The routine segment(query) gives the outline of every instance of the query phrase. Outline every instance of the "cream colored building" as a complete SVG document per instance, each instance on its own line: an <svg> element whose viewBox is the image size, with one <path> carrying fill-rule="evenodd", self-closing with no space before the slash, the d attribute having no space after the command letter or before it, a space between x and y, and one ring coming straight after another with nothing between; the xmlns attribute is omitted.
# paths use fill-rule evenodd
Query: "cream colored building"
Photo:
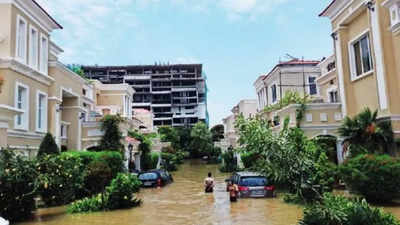
<svg viewBox="0 0 400 225"><path fill-rule="evenodd" d="M397 138L400 134L400 106L399 102L400 96L400 0L377 0L373 1L363 0L335 0L319 15L330 19L332 26L332 34L336 56L339 94L342 105L341 106L343 114L347 116L354 116L367 107L373 110L378 110L380 120L391 120Z"/></svg>
<svg viewBox="0 0 400 225"><path fill-rule="evenodd" d="M48 132L54 136L57 144L64 149L84 150L98 145L102 135L100 119L107 114L119 114L127 120L120 125L125 138L128 130L138 129L143 122L137 119L132 120L132 97L135 91L127 84L103 84L97 81L86 80L63 65L58 59L63 50L50 40L52 31L63 28L33 0L9 0L0 2L0 140L0 147L19 150L31 156L35 155L44 135ZM123 142L126 148L130 143L124 139Z"/></svg>
<svg viewBox="0 0 400 225"><path fill-rule="evenodd" d="M247 119L251 117L254 117L257 113L257 100L253 99L245 99L240 101L237 105L233 107L231 111L232 113L231 115L223 119L224 131L224 138L219 145L220 145L220 147L224 149L226 147L234 147L232 148L238 147L238 136L235 127L235 122L237 118L239 115L243 115L243 117Z"/></svg>

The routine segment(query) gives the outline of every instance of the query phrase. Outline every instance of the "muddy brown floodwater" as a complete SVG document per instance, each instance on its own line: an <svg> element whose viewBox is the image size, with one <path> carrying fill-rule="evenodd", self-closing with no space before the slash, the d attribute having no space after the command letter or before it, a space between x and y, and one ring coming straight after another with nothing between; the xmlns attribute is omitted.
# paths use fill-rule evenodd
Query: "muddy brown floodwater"
<svg viewBox="0 0 400 225"><path fill-rule="evenodd" d="M181 168L173 174L175 182L161 189L142 189L138 195L143 201L143 206L127 210L123 210L85 214L77 214L71 215L65 213L65 207L42 209L38 210L34 220L29 222L18 224L21 225L126 225L215 225L213 224L229 225L233 224L238 225L294 225L302 216L302 208L295 205L290 205L286 204L280 199L240 199L238 202L230 204L224 181L230 174L219 173L217 165L207 165L198 161L190 161L179 167ZM213 194L205 194L203 188L203 180L208 172L212 172L215 177L216 183L216 187ZM393 212L400 218L400 208L389 208L389 211Z"/></svg>

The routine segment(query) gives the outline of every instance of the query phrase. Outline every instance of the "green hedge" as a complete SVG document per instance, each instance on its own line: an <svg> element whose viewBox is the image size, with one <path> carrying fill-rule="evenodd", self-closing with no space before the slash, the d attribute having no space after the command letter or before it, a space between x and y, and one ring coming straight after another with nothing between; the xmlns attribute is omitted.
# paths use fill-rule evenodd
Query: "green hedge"
<svg viewBox="0 0 400 225"><path fill-rule="evenodd" d="M37 174L34 163L22 157L15 155L14 151L4 150L0 150L0 216L12 222L24 220L32 216L32 212L35 207L34 197L35 195L35 182Z"/></svg>
<svg viewBox="0 0 400 225"><path fill-rule="evenodd" d="M160 155L160 153L154 152L152 152L151 155L151 165L152 169L156 169L157 167L158 162Z"/></svg>
<svg viewBox="0 0 400 225"><path fill-rule="evenodd" d="M68 207L67 211L70 213L95 212L95 211L110 210L129 208L137 206L141 204L141 200L137 199L134 194L134 193L138 192L141 184L137 177L131 174L125 174L121 173L117 175L117 176L106 189L104 193L96 195L90 198L86 198L74 202Z"/></svg>
<svg viewBox="0 0 400 225"><path fill-rule="evenodd" d="M341 196L335 196L331 194L325 194L321 202L322 203L317 203L307 206L304 210L304 218L298 223L301 225L400 225L399 221L392 215L385 212L381 209L370 207L366 201L357 199L351 200Z"/></svg>
<svg viewBox="0 0 400 225"><path fill-rule="evenodd" d="M368 201L379 202L389 202L400 195L400 159L391 157L387 155L376 155L364 154L351 159L339 167L340 175L342 178L352 191L354 191L364 196Z"/></svg>

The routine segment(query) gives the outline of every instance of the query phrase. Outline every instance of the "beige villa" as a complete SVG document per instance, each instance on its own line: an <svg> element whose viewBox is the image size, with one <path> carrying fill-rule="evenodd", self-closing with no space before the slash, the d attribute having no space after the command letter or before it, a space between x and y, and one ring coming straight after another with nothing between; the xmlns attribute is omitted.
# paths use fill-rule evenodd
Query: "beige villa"
<svg viewBox="0 0 400 225"><path fill-rule="evenodd" d="M33 0L9 0L0 2L0 147L18 150L31 156L35 155L43 137L48 132L54 136L57 144L64 150L68 149L83 150L97 146L102 136L100 119L105 115L110 114L123 116L127 121L120 125L125 138L127 131L133 129L138 129L145 124L152 123L151 118L147 118L144 122L134 116L132 110L132 101L135 90L127 84L102 84L101 82L88 80L71 71L59 61L59 56L64 51L51 40L51 34L54 30L63 28L50 15ZM124 138L123 142L126 148L130 143Z"/></svg>
<svg viewBox="0 0 400 225"><path fill-rule="evenodd" d="M354 116L366 107L379 111L379 118L382 120L391 120L396 137L400 137L400 104L398 104L400 97L400 0L377 0L373 1L361 0L334 0L328 6L320 15L330 19L332 26L332 36L334 40L334 47L336 55L339 94L342 105L342 114L349 116Z"/></svg>

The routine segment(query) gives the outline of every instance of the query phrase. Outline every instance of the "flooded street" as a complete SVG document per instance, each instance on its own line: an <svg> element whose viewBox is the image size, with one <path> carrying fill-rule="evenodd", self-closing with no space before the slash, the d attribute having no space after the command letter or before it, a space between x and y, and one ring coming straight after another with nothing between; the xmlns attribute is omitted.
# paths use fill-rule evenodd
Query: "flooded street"
<svg viewBox="0 0 400 225"><path fill-rule="evenodd" d="M298 219L302 217L302 210L299 206L285 204L281 199L241 199L235 203L230 204L228 195L224 181L229 175L220 173L217 165L206 165L200 162L192 161L180 166L179 171L173 173L175 182L161 189L142 189L138 196L143 199L143 206L127 210L123 210L85 214L77 214L73 215L65 214L65 207L38 210L35 220L31 222L21 223L19 225L93 225L97 224L110 225L121 225L125 224L146 225L157 225L216 224L228 225L232 224L243 225L289 225L296 224ZM208 172L212 172L216 180L216 187L213 194L205 194L203 188L203 180Z"/></svg>

